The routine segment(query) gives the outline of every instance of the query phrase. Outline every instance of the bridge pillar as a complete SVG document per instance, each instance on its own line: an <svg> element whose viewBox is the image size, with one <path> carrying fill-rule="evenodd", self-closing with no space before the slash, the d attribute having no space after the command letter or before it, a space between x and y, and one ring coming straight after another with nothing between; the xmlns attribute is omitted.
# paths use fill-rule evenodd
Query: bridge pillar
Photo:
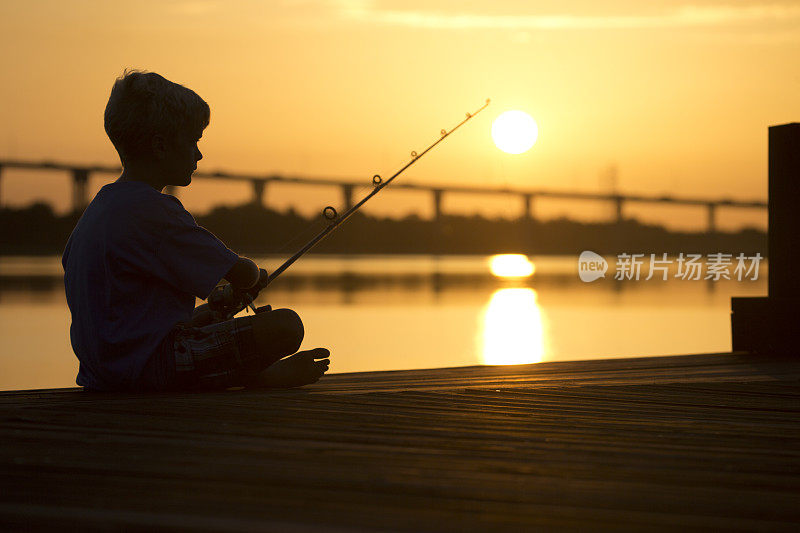
<svg viewBox="0 0 800 533"><path fill-rule="evenodd" d="M84 168L73 168L71 170L73 182L72 203L73 212L82 212L88 204L88 192L87 188L89 175L89 170Z"/></svg>
<svg viewBox="0 0 800 533"><path fill-rule="evenodd" d="M352 208L353 204L353 196L354 186L351 184L343 184L342 189L344 205L344 210L345 212Z"/></svg>
<svg viewBox="0 0 800 533"><path fill-rule="evenodd" d="M442 205L443 189L432 189L433 197L434 219L436 220L440 220L442 215Z"/></svg>
<svg viewBox="0 0 800 533"><path fill-rule="evenodd" d="M613 200L615 205L615 222L620 223L624 221L624 216L623 205L624 199L620 196L615 196Z"/></svg>
<svg viewBox="0 0 800 533"><path fill-rule="evenodd" d="M252 203L255 205L264 206L264 198L267 181L265 180L254 179L251 182L253 193Z"/></svg>
<svg viewBox="0 0 800 533"><path fill-rule="evenodd" d="M717 204L713 203L707 203L707 233L717 233L716 220L716 212Z"/></svg>
<svg viewBox="0 0 800 533"><path fill-rule="evenodd" d="M534 205L535 196L531 194L523 194L524 210L524 220L532 220L535 218Z"/></svg>

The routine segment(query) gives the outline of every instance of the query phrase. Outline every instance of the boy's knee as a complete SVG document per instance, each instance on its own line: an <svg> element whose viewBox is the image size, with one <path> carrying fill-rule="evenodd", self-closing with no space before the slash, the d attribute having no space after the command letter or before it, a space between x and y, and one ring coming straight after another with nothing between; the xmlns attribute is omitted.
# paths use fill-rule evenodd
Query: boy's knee
<svg viewBox="0 0 800 533"><path fill-rule="evenodd" d="M302 321L297 313L290 309L282 308L259 314L253 316L254 335L257 343L261 346L273 348L287 355L296 352L299 348L304 337L304 329Z"/></svg>
<svg viewBox="0 0 800 533"><path fill-rule="evenodd" d="M300 316L293 310L286 308L283 308L272 311L278 316L277 320L281 328L285 333L286 337L294 340L296 344L293 350L291 350L292 353L296 352L299 348L304 337L304 327Z"/></svg>

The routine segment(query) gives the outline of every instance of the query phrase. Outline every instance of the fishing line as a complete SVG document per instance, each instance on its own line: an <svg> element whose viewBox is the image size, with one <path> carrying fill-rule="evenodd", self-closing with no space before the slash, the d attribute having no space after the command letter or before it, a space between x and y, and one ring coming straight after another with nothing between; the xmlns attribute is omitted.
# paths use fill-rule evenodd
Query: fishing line
<svg viewBox="0 0 800 533"><path fill-rule="evenodd" d="M311 218L304 217L307 221L302 228L297 230L276 249L273 253L279 254L286 251L292 246L302 239L306 243L309 236L313 233L318 232L332 220L326 211L327 207L331 207L338 215L338 211L331 206L328 205ZM360 197L373 188L376 178L380 181L380 176L376 175L372 179L372 184L368 185L360 184L351 184L355 187L350 194L353 197ZM341 185L334 182L331 185Z"/></svg>
<svg viewBox="0 0 800 533"><path fill-rule="evenodd" d="M318 232L325 224L324 220L317 215L311 220L306 222L302 228L297 230L294 234L287 239L276 249L274 253L281 253L285 251L302 239L306 240L308 236L315 232Z"/></svg>

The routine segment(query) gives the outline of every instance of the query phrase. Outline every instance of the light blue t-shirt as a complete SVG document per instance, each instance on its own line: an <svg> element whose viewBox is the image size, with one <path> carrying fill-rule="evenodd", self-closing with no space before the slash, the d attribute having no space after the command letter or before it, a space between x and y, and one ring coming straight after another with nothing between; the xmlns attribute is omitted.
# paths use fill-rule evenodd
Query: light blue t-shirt
<svg viewBox="0 0 800 533"><path fill-rule="evenodd" d="M77 384L94 390L122 390L141 387L140 377L147 362L176 323L190 321L197 296L204 300L239 258L211 233L198 225L175 197L161 193L143 182L127 181L108 184L101 189L86 209L70 236L62 260L67 302L72 315L70 332L72 347L80 362Z"/></svg>

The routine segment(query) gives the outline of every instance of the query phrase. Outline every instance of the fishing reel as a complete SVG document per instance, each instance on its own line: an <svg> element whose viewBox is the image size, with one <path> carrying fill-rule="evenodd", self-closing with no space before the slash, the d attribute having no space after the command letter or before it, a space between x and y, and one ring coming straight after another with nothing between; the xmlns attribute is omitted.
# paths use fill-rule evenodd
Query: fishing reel
<svg viewBox="0 0 800 533"><path fill-rule="evenodd" d="M209 309L215 314L217 319L229 319L247 306L252 304L252 298L246 290L236 289L230 284L226 284L215 287L207 299Z"/></svg>
<svg viewBox="0 0 800 533"><path fill-rule="evenodd" d="M235 288L229 283L217 286L212 291L207 300L208 307L211 312L215 314L217 319L229 319L245 308L250 307L255 313L260 311L256 308L253 302L261 290L266 287L269 282L267 270L260 269L260 275L259 280L253 287L246 289L239 289Z"/></svg>

